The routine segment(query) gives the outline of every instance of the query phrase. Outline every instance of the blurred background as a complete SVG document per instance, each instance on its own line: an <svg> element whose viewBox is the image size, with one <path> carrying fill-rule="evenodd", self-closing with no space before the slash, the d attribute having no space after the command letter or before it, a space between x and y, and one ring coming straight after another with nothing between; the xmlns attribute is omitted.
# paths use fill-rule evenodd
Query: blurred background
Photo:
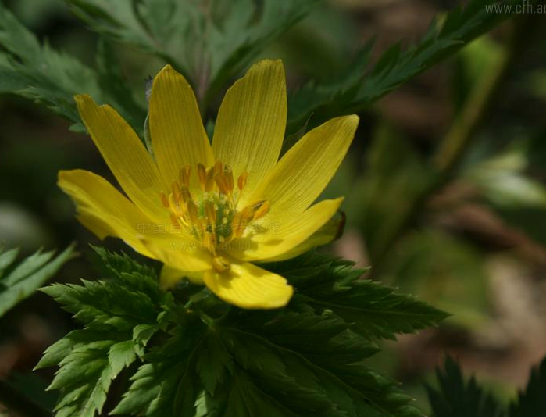
<svg viewBox="0 0 546 417"><path fill-rule="evenodd" d="M520 16L464 48L461 52L395 91L361 114L361 124L350 153L324 196L345 196L346 229L343 237L325 249L372 269L367 278L378 279L453 314L441 327L402 338L376 357L374 365L403 382L406 390L426 409L422 384L447 352L458 358L466 372L472 372L507 399L526 382L530 366L535 364L546 354L546 201L546 57L544 16ZM88 245L101 243L75 220L73 203L56 187L57 171L79 167L113 179L89 137L69 131L69 123L38 104L12 95L1 95L0 100L0 240L8 247L20 246L26 255L40 248L64 248L75 240L82 255L89 252ZM399 40L406 47L425 33L433 16L451 8L456 2L432 0L332 0L325 2L261 54L284 59L290 88L301 86L309 77L324 81L348 65L355 51L373 36L377 36L375 55ZM0 319L0 377L29 372L45 348L75 326L69 316L44 294L36 294ZM93 66L98 37L75 18L60 0L15 0L4 3L39 38ZM125 46L117 48L124 78L140 102L145 104L144 81L147 75L156 73L164 63ZM83 255L66 265L56 279L67 283L98 276ZM52 375L46 370L33 380L38 392ZM110 248L130 250L111 238L103 243ZM446 173L439 178L438 167Z"/></svg>

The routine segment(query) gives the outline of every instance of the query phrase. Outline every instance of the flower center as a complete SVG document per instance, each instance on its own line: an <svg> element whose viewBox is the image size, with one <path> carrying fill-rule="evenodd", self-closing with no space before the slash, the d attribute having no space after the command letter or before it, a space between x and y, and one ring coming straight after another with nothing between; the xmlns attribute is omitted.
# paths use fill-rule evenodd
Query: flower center
<svg viewBox="0 0 546 417"><path fill-rule="evenodd" d="M164 207L168 209L173 227L188 232L213 255L213 266L219 273L228 270L230 265L228 260L217 253L227 247L232 240L242 237L245 231L253 221L265 216L269 210L269 201L263 200L249 205L239 210L237 208L239 198L247 183L248 173L244 171L237 179L236 185L232 169L218 160L214 166L207 168L201 164L197 164L197 177L199 188L190 189L192 166L186 166L180 172L179 179L172 182L172 190L169 194L161 193L161 200Z"/></svg>

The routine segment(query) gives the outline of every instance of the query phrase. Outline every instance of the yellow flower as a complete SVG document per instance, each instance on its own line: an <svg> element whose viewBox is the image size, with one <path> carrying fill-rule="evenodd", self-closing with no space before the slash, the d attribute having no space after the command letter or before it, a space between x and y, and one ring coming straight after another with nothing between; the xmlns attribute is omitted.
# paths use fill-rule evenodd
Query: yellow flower
<svg viewBox="0 0 546 417"><path fill-rule="evenodd" d="M195 97L187 80L169 66L164 67L154 80L149 106L149 125L154 157L149 153L130 126L109 106L99 106L87 95L76 97L79 112L93 140L125 193L125 197L103 178L90 172L80 170L60 172L59 186L76 201L79 220L100 238L111 236L121 238L139 253L162 262L161 284L168 288L185 276L203 283L221 299L244 308L278 308L287 304L294 291L283 277L260 268L256 263L290 258L333 239L335 231L322 228L337 211L342 199L327 200L312 205L334 174L346 153L358 124L357 115L335 118L309 132L279 159L286 126L287 104L284 69L281 61L261 61L229 89L220 107L211 145L204 128Z"/></svg>

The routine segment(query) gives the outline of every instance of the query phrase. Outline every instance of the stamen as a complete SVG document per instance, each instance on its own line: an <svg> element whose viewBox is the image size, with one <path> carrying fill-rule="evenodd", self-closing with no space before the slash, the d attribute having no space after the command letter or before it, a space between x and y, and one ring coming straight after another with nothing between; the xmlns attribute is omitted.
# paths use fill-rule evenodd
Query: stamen
<svg viewBox="0 0 546 417"><path fill-rule="evenodd" d="M193 200L190 200L187 205L187 209L191 222L196 225L199 223L198 209Z"/></svg>
<svg viewBox="0 0 546 417"><path fill-rule="evenodd" d="M238 199L242 190L247 186L248 174L245 170L237 177L236 185L232 168L217 160L213 166L208 168L203 164L198 164L196 169L198 180L198 189L192 189L192 169L189 165L185 166L180 170L178 180L172 182L172 193L160 193L162 205L168 209L170 220L175 228L179 229L183 228L194 236L213 257L213 268L218 272L224 272L230 269L230 261L220 255L232 240L243 236L247 228L253 221L261 218L269 212L270 206L269 201L263 200L247 206L241 210L237 210ZM239 192L234 191L236 186Z"/></svg>
<svg viewBox="0 0 546 417"><path fill-rule="evenodd" d="M213 258L212 264L215 270L220 273L227 271L230 267L230 263L228 260L221 256L217 256Z"/></svg>
<svg viewBox="0 0 546 417"><path fill-rule="evenodd" d="M170 218L173 226L177 229L180 229L181 226L180 225L178 219L175 215L175 214L171 212L170 214Z"/></svg>
<svg viewBox="0 0 546 417"><path fill-rule="evenodd" d="M203 164L199 163L198 166L198 178L202 189L205 191L207 179L207 174L205 166Z"/></svg>
<svg viewBox="0 0 546 417"><path fill-rule="evenodd" d="M223 165L221 161L216 161L215 165L214 166L215 175L217 176L222 174L223 170Z"/></svg>
<svg viewBox="0 0 546 417"><path fill-rule="evenodd" d="M215 179L216 181L217 186L220 192L225 195L228 195L229 192L228 183L222 172L221 174L217 175Z"/></svg>
<svg viewBox="0 0 546 417"><path fill-rule="evenodd" d="M184 204L187 204L191 199L192 201L192 195L187 186L183 186L180 190L182 200Z"/></svg>
<svg viewBox="0 0 546 417"><path fill-rule="evenodd" d="M223 174L223 176L225 179L229 195L234 189L234 179L232 170L229 166L225 166Z"/></svg>
<svg viewBox="0 0 546 417"><path fill-rule="evenodd" d="M173 181L172 187L173 191L174 199L177 204L179 204L181 195L181 192L179 184L175 181Z"/></svg>
<svg viewBox="0 0 546 417"><path fill-rule="evenodd" d="M206 215L210 224L215 225L216 223L217 211L216 211L213 203L209 201L208 200L205 204L205 209Z"/></svg>
<svg viewBox="0 0 546 417"><path fill-rule="evenodd" d="M264 217L269 211L270 207L270 205L269 201L265 200L266 201L262 201L260 206L256 211L254 215L254 220Z"/></svg>
<svg viewBox="0 0 546 417"><path fill-rule="evenodd" d="M191 166L187 165L185 167L181 169L180 174L180 183L184 186L189 187L191 175Z"/></svg>
<svg viewBox="0 0 546 417"><path fill-rule="evenodd" d="M241 192L244 189L247 183L248 177L248 172L246 171L244 171L238 178L237 182L238 188Z"/></svg>
<svg viewBox="0 0 546 417"><path fill-rule="evenodd" d="M208 192L212 191L212 190L214 186L214 181L215 173L213 168L209 168L207 171L205 187L205 191Z"/></svg>
<svg viewBox="0 0 546 417"><path fill-rule="evenodd" d="M169 206L173 213L178 217L182 217L184 213L181 206L180 207L180 202L175 200L174 194L170 194L169 197Z"/></svg>
<svg viewBox="0 0 546 417"><path fill-rule="evenodd" d="M169 201L165 193L161 192L160 195L161 200L162 204L165 208L169 208Z"/></svg>

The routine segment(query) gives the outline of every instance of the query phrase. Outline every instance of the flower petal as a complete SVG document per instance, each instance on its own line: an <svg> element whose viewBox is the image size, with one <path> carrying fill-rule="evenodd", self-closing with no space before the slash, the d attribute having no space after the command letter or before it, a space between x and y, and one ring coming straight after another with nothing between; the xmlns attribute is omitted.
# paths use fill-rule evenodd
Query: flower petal
<svg viewBox="0 0 546 417"><path fill-rule="evenodd" d="M153 258L159 260L169 267L182 271L189 272L204 271L211 268L212 264L212 259L210 253L197 241L183 235L171 234L159 235L144 239L143 243L146 247Z"/></svg>
<svg viewBox="0 0 546 417"><path fill-rule="evenodd" d="M136 251L146 256L163 262L169 265L185 271L202 271L211 267L210 255L203 250L201 246L189 237L179 232L171 232L172 228L161 223L155 223L119 192L105 179L88 171L76 170L74 171L62 171L59 175L59 186L76 201L80 221L100 238L111 236L119 238L123 240Z"/></svg>
<svg viewBox="0 0 546 417"><path fill-rule="evenodd" d="M287 109L286 86L284 68L281 61L274 61L264 60L252 66L245 76L234 84L228 91L221 105L216 123L212 147L215 157L231 167L236 177L244 171L248 171L248 180L245 191L240 200L241 204L246 204L245 196L251 194L258 184L264 177L277 163L284 138L284 132L286 127Z"/></svg>
<svg viewBox="0 0 546 417"><path fill-rule="evenodd" d="M273 309L285 306L289 301L293 294L293 287L289 285L284 277L270 272L249 263L245 263L241 264L233 263L228 271L224 273L219 273L214 270L211 270L204 273L204 281L208 288L220 298L229 303L243 308L252 309Z"/></svg>
<svg viewBox="0 0 546 417"><path fill-rule="evenodd" d="M136 134L123 118L110 106L98 106L88 95L76 96L79 112L94 142L119 183L130 199L144 212L151 218L159 222L168 217L167 211L162 207L159 195L165 189L163 181L153 160Z"/></svg>
<svg viewBox="0 0 546 417"><path fill-rule="evenodd" d="M251 201L268 200L271 208L268 215L264 219L264 223L281 224L292 221L294 217L298 217L311 205L324 189L336 172L352 141L358 124L358 119L357 115L353 115L333 119L310 131L285 154L274 169L262 183L259 188L250 199Z"/></svg>
<svg viewBox="0 0 546 417"><path fill-rule="evenodd" d="M239 241L235 241L228 249L230 255L235 258L246 261L265 261L283 259L288 259L293 250L305 242L331 219L338 209L343 199L339 198L334 200L324 200L307 209L304 213L280 223L267 222L267 227L255 234L251 234ZM319 244L324 240L318 241L312 240L308 242Z"/></svg>
<svg viewBox="0 0 546 417"><path fill-rule="evenodd" d="M165 180L169 184L178 179L180 171L184 166L189 165L194 168L199 163L209 166L213 164L214 160L210 144L202 122L197 102L191 87L184 77L173 69L169 64L159 72L153 83L149 107L149 127L155 156L160 170Z"/></svg>
<svg viewBox="0 0 546 417"><path fill-rule="evenodd" d="M151 255L142 243L142 229L151 224L151 220L131 202L119 192L105 179L91 172L80 170L60 171L59 176L59 186L65 192L77 203L78 217L81 222L101 239L110 236L121 238L138 252L146 256Z"/></svg>
<svg viewBox="0 0 546 417"><path fill-rule="evenodd" d="M291 259L301 255L316 247L327 245L337 239L342 232L344 220L338 218L334 215L330 220L323 225L320 229L315 232L304 241L286 252L285 252L278 256L267 259L267 262L276 262Z"/></svg>

